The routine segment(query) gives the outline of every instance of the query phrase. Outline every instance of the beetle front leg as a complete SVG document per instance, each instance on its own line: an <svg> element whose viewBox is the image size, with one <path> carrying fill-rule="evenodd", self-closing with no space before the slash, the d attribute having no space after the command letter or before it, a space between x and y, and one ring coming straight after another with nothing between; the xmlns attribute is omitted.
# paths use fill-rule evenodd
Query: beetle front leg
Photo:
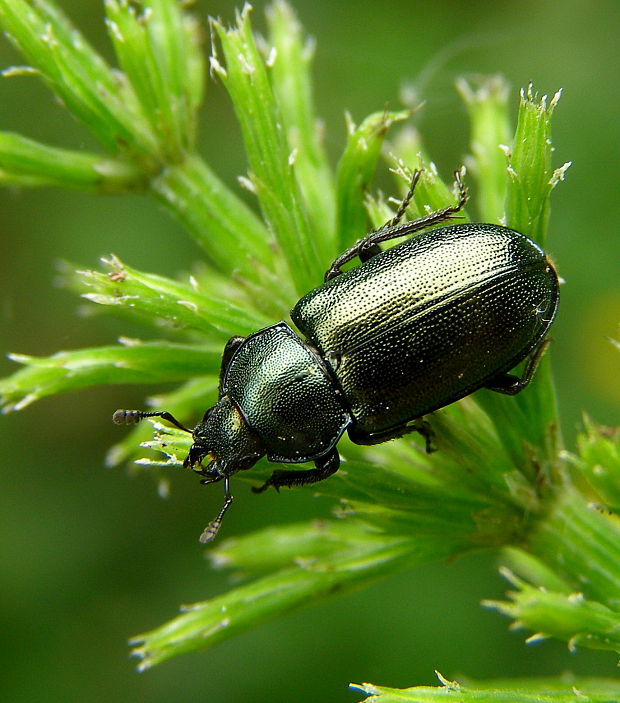
<svg viewBox="0 0 620 703"><path fill-rule="evenodd" d="M358 256L362 262L381 252L380 247L370 241L366 238L357 242L334 260L324 276L324 282L331 280L342 273L342 266L351 261Z"/></svg>
<svg viewBox="0 0 620 703"><path fill-rule="evenodd" d="M219 482L225 478L225 476L215 472L207 467L203 467L199 464L197 467L193 467L192 471L202 477L200 481L200 485L208 485Z"/></svg>
<svg viewBox="0 0 620 703"><path fill-rule="evenodd" d="M275 470L267 481L261 487L252 487L252 491L256 493L262 493L272 485L278 492L281 486L289 487L305 485L318 482L327 478L333 474L338 470L340 462L340 456L335 448L331 452L315 461L315 468L302 471L280 470Z"/></svg>
<svg viewBox="0 0 620 703"><path fill-rule="evenodd" d="M545 338L537 345L527 361L523 374L519 377L513 374L504 373L492 379L484 387L492 391L508 395L515 395L520 392L529 385L544 353L551 342L551 338Z"/></svg>
<svg viewBox="0 0 620 703"><path fill-rule="evenodd" d="M342 273L342 266L357 257L362 261L366 261L381 251L378 245L381 242L408 235L452 219L466 204L468 197L467 190L462 180L463 169L455 172L455 182L458 192L458 201L453 205L436 211L415 220L399 224L413 196L415 188L421 174L419 170L414 171L409 190L398 209L396 215L378 230L371 231L365 238L359 241L336 258L324 276L324 282L328 281Z"/></svg>
<svg viewBox="0 0 620 703"><path fill-rule="evenodd" d="M342 273L342 266L357 257L364 263L383 251L374 240L377 234L397 225L404 215L413 197L414 191L421 174L421 170L415 170L412 175L410 186L406 195L400 204L396 214L393 218L386 223L378 230L370 232L366 237L358 241L334 260L323 278L325 282L333 278Z"/></svg>

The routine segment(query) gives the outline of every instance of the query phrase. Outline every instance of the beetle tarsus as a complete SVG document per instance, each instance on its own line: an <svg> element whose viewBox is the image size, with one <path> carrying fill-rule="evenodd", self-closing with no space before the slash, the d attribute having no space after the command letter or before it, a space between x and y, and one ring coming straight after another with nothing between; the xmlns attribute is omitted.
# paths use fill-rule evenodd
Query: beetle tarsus
<svg viewBox="0 0 620 703"><path fill-rule="evenodd" d="M394 217L381 227L382 230L387 228L394 227L399 224L406 212L406 211L410 204L413 197L416 185L422 173L422 169L415 169L412 175L409 188L407 193L401 202Z"/></svg>

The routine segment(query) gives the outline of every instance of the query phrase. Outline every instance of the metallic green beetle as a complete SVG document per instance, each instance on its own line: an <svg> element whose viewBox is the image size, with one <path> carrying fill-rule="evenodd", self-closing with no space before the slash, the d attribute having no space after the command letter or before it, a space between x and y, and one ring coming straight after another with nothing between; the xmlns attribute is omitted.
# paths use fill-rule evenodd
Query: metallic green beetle
<svg viewBox="0 0 620 703"><path fill-rule="evenodd" d="M423 416L482 388L513 395L527 387L547 344L546 335L556 313L559 297L557 273L541 248L525 235L499 225L468 223L427 229L451 219L468 199L458 171L456 177L460 198L456 204L414 221L400 224L421 172L414 172L409 192L393 219L340 255L325 274L325 282L299 300L290 314L303 339L284 321L245 337L233 337L224 348L220 377L219 399L192 431L184 427L169 413L118 410L114 415L115 422L138 422L142 417L159 416L193 435L194 442L183 464L200 474L204 485L224 480L225 502L220 512L200 536L203 543L213 540L232 501L228 478L266 455L271 462L290 464L313 462L315 467L302 470L278 470L256 491L318 482L337 472L340 460L336 446L344 431L357 444L378 444L414 431L422 433L430 451L430 430ZM429 229L382 252L378 243ZM507 373L526 358L526 366L520 378ZM362 264L343 272L341 267L358 256ZM201 463L209 455L208 466Z"/></svg>

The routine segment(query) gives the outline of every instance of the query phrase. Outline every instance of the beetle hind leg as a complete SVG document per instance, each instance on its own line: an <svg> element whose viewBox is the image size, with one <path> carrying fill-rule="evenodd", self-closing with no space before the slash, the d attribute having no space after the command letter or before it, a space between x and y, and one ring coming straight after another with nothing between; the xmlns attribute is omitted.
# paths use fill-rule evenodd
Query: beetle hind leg
<svg viewBox="0 0 620 703"><path fill-rule="evenodd" d="M334 449L326 455L315 460L315 468L302 471L280 470L275 470L267 481L261 486L252 488L253 493L262 493L272 485L278 492L281 487L288 487L299 486L318 482L327 478L333 474L338 470L340 462L340 458L336 449Z"/></svg>
<svg viewBox="0 0 620 703"><path fill-rule="evenodd" d="M545 338L536 346L529 357L523 372L520 377L513 374L505 373L491 379L484 387L492 391L508 395L516 395L527 387L531 381L543 355L551 342L551 338Z"/></svg>

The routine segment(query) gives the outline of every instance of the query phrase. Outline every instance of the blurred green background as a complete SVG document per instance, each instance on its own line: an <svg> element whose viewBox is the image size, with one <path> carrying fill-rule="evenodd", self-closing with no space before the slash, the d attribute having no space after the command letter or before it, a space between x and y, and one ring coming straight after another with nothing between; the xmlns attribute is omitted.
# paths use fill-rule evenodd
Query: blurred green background
<svg viewBox="0 0 620 703"><path fill-rule="evenodd" d="M525 647L522 634L507 632L508 621L478 606L482 598L499 598L506 588L494 569L497 554L481 554L392 578L371 588L270 623L205 653L186 656L140 676L127 656L126 639L174 616L178 604L203 599L226 589L227 575L210 571L197 534L219 505L220 491L200 490L196 479L185 473L172 477L172 497L162 502L148 476L103 468L104 453L121 435L108 419L115 407L138 407L155 388L116 387L46 400L20 413L0 418L2 443L0 540L0 701L233 701L358 700L345 686L352 680L398 686L435 683L434 668L449 676L496 677L574 672L612 676L616 668L613 654L582 651L570 655L563 645L551 642ZM317 39L315 79L317 111L326 121L328 150L335 161L344 146L344 108L357 120L387 105L397 109L403 83L416 85L427 104L416 119L445 178L462 160L468 141L466 112L452 86L457 75L503 73L514 87L511 100L516 113L518 89L532 80L540 93L565 90L554 120L555 167L572 159L566 182L554 192L549 249L565 282L552 351L565 439L571 449L583 410L603 424L619 423L620 359L607 338L618 338L620 249L616 232L620 157L620 73L617 69L620 5L614 0L435 2L293 0L306 30ZM47 190L0 192L0 350L45 355L61 349L110 343L120 334L140 336L141 330L105 317L79 318L77 298L56 285L56 261L65 259L90 268L111 251L139 269L172 275L188 270L200 252L173 221L140 196L102 197ZM32 77L0 81L0 127L57 145L95 148L90 138ZM238 131L223 87L210 83L203 113L201 151L230 184L246 169ZM330 503L298 492L256 497L241 486L234 515L226 523L226 537L275 522L329 514ZM100 0L60 3L97 47L111 58ZM197 2L197 12L232 19L232 2ZM23 63L4 39L0 43L0 66ZM263 2L255 1L254 25L264 27ZM2 376L17 368L2 356Z"/></svg>

